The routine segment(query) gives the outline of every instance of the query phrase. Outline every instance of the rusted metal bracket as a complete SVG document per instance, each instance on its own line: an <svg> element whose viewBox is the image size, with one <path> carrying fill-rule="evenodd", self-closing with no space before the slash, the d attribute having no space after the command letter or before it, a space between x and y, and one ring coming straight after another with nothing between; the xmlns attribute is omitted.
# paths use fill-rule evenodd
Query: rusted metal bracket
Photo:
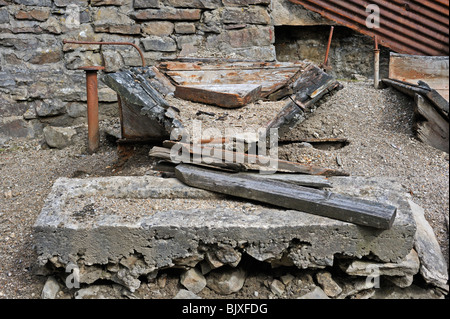
<svg viewBox="0 0 450 319"><path fill-rule="evenodd" d="M142 51L136 44L129 42L111 42L91 41L81 41L67 40L63 40L64 45L65 44L71 44L90 45L126 45L133 46L139 53L141 58L142 64L142 66L146 66L144 56Z"/></svg>

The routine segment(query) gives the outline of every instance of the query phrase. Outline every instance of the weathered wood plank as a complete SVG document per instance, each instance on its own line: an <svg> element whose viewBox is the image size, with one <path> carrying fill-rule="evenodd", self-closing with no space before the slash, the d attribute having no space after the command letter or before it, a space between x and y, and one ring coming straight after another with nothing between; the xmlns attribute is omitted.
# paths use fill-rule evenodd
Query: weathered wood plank
<svg viewBox="0 0 450 319"><path fill-rule="evenodd" d="M222 162L224 163L213 163L209 164L201 163L192 163L192 156L189 162L184 163L187 164L191 163L194 165L205 167L212 167L229 171L238 172L240 173L233 175L244 178L249 175L252 178L259 178L263 180L275 180L307 187L320 188L331 188L332 186L327 177L323 176L294 173L286 174L288 173L276 174L257 174L254 172L246 172L246 168L241 164ZM171 155L170 149L168 148L154 146L149 152L149 157L157 158L171 163L178 164L178 161L173 161Z"/></svg>
<svg viewBox="0 0 450 319"><path fill-rule="evenodd" d="M415 99L416 104L415 107L416 118L414 126L418 139L425 143L443 151L449 153L449 124L448 120L444 119L426 99L419 94L416 94Z"/></svg>
<svg viewBox="0 0 450 319"><path fill-rule="evenodd" d="M184 183L190 186L237 197L253 200L281 207L300 211L365 226L373 227L379 229L389 229L392 225L396 215L397 208L390 205L337 194L326 191L275 181L264 181L247 177L243 178L230 174L187 165L178 165L175 170L176 177Z"/></svg>
<svg viewBox="0 0 450 319"><path fill-rule="evenodd" d="M260 174L244 172L235 174L232 176L245 178L248 177L255 179L280 181L286 183L293 184L307 187L318 188L333 188L327 177L323 176L312 175L298 174L292 173L294 174Z"/></svg>
<svg viewBox="0 0 450 319"><path fill-rule="evenodd" d="M192 85L184 86L180 85L176 87L174 94L175 97L195 102L214 105L226 108L237 108L242 107L259 99L261 94L261 85L243 84L222 84L218 85Z"/></svg>
<svg viewBox="0 0 450 319"><path fill-rule="evenodd" d="M272 128L278 129L279 138L283 139L289 133L291 129L308 118L312 113L315 103L326 94L336 89L340 86L339 82L316 66L310 65L292 85L292 90L296 93L290 96L290 100L280 112L268 125L267 129L268 131Z"/></svg>
<svg viewBox="0 0 450 319"><path fill-rule="evenodd" d="M165 72L173 81L179 85L197 85L220 84L246 84L261 85L262 98L285 85L288 80L297 72L298 68L292 68L288 69L279 69L263 70L259 69L253 70L212 70L214 71L202 70L174 71Z"/></svg>
<svg viewBox="0 0 450 319"><path fill-rule="evenodd" d="M173 128L183 128L182 124L172 115L174 111L172 107L156 89L149 84L145 77L154 77L154 75L140 72L139 70L135 74L132 69L120 72L107 74L100 78L103 82L116 92L119 97L119 108L121 124L122 138L127 139L163 140L169 138L171 132Z"/></svg>
<svg viewBox="0 0 450 319"><path fill-rule="evenodd" d="M150 84L152 86L158 90L164 97L170 94L175 92L175 88L176 88L166 76L159 70L154 66L150 66L150 70L154 75L154 76L150 78L146 78L146 79Z"/></svg>
<svg viewBox="0 0 450 319"><path fill-rule="evenodd" d="M416 83L420 80L429 84L431 88L435 90L449 102L449 56L418 56L401 54L391 53L389 71L389 78L405 82Z"/></svg>
<svg viewBox="0 0 450 319"><path fill-rule="evenodd" d="M234 166L242 171L260 171L273 172L275 161L276 161L276 171L282 173L298 173L311 175L334 176L348 176L349 174L343 171L325 168L317 166L280 160L263 156L230 151L201 145L197 145L196 147L183 143L179 143L171 141L165 141L164 143L166 147L176 147L175 149L191 155L186 163L196 163L193 161L194 155L198 162L208 163L212 165L224 163L235 164L240 164L236 166ZM181 161L182 157L179 158Z"/></svg>
<svg viewBox="0 0 450 319"><path fill-rule="evenodd" d="M174 160L171 153L170 149L162 147L155 146L150 150L149 155L151 157L160 159L174 164L185 163L187 164L192 163L199 166L206 167L212 167L228 171L239 172L246 171L246 169L243 165L235 163L220 162L208 161L209 163L194 161L191 155L187 161L183 161L182 159L178 159ZM204 160L207 158L203 158Z"/></svg>
<svg viewBox="0 0 450 319"><path fill-rule="evenodd" d="M414 98L416 94L421 94L419 95L425 96L430 100L438 112L443 116L448 119L449 115L449 102L444 99L438 92L430 88L427 83L419 80L418 85L398 80L392 79L383 79L382 81L386 84L411 97Z"/></svg>

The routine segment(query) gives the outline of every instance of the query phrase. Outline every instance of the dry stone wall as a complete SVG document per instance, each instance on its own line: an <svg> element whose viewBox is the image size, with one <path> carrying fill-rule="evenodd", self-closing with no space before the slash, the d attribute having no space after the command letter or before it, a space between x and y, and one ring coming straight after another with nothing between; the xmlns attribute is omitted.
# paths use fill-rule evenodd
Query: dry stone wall
<svg viewBox="0 0 450 319"><path fill-rule="evenodd" d="M132 46L83 46L63 43L64 39L87 41L132 42L140 47L144 53L145 61L149 66L159 59L182 57L224 57L228 58L272 61L276 59L275 40L275 26L280 24L307 25L324 23L320 17L297 6L294 10L288 0L67 0L0 0L0 138L13 137L36 137L41 135L45 126L70 126L85 123L86 103L85 74L77 68L89 65L104 65L107 72L114 72L122 68L142 65L137 51ZM116 94L103 84L99 83L100 117L117 116Z"/></svg>

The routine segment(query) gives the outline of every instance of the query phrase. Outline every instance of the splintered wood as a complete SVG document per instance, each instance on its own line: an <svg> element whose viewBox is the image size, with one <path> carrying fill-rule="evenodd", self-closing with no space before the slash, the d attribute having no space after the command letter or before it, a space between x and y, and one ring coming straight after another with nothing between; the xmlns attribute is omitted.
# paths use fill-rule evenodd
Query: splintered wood
<svg viewBox="0 0 450 319"><path fill-rule="evenodd" d="M237 152L225 150L215 147L206 146L199 145L195 146L188 144L166 141L165 148L157 147L153 147L149 154L149 156L176 163L192 163L196 165L220 168L232 171L243 171L278 172L328 176L348 176L349 174L343 171L324 168L318 166L285 161L267 156L248 154L241 152ZM185 155L180 155L183 151Z"/></svg>
<svg viewBox="0 0 450 319"><path fill-rule="evenodd" d="M175 92L175 96L182 99L207 104L215 105L226 108L235 108L242 107L259 99L261 92L261 86L256 84L255 85L247 84L212 84L208 85L204 84L205 85L177 85Z"/></svg>
<svg viewBox="0 0 450 319"><path fill-rule="evenodd" d="M445 152L449 153L449 57L442 56L415 56L391 53L388 79L383 79L384 83L415 99L414 120L414 130L418 139L427 144Z"/></svg>
<svg viewBox="0 0 450 319"><path fill-rule="evenodd" d="M404 93L414 99L415 103L414 112L414 130L418 139L427 144L445 152L449 153L449 104L437 91L433 89L425 82L419 81L417 85L406 82L390 79L384 79L383 82Z"/></svg>
<svg viewBox="0 0 450 319"><path fill-rule="evenodd" d="M340 87L340 83L312 63L300 61L294 62L262 62L222 61L211 59L191 59L162 62L156 67L169 78L176 87L174 94L176 98L189 101L218 106L229 109L234 108L247 107L237 118L238 126L248 126L248 116L254 114L258 119L266 116L266 121L260 121L259 127L278 129L280 138L285 136L292 128L308 118L314 111L317 101L326 94ZM219 118L220 122L229 116L229 112L223 113ZM252 102L261 103L255 110L246 109L255 105ZM282 102L281 104L263 104L267 101ZM208 113L221 113L219 108L215 112L208 108ZM276 107L275 113L265 106ZM232 122L227 127L235 127ZM179 112L183 112L182 107Z"/></svg>
<svg viewBox="0 0 450 319"><path fill-rule="evenodd" d="M256 85L261 86L261 92L259 98L263 99L286 86L291 78L306 68L310 64L303 62L249 62L228 60L226 61L210 59L201 59L197 60L185 60L161 62L157 67L169 77L178 85L184 86L201 85L222 85L237 84Z"/></svg>
<svg viewBox="0 0 450 319"><path fill-rule="evenodd" d="M235 129L237 134L244 135L250 132L258 134L263 130L267 137L272 130L277 130L281 139L292 128L308 118L318 106L316 102L324 95L340 87L339 83L332 77L310 62L299 61L295 62L257 62L211 59L185 59L165 61L149 68L134 68L104 76L103 81L118 94L121 124L122 138L129 140L161 140L168 139L174 129L182 129L192 135L197 131L195 125L199 122L202 130L214 129L221 132L223 138L226 134L225 130Z"/></svg>

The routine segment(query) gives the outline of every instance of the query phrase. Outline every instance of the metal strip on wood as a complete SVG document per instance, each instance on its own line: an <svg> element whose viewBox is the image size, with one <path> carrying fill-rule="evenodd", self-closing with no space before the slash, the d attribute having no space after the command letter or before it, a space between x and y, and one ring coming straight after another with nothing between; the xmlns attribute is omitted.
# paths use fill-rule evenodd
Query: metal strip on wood
<svg viewBox="0 0 450 319"><path fill-rule="evenodd" d="M399 53L416 55L449 56L449 0L433 0L429 1L409 0L333 0L288 0L293 3L303 5L306 9L316 12L337 23L372 37L378 36L380 44L389 48ZM379 10L380 23L379 27L370 28L367 24L368 17L373 13L368 5L376 5Z"/></svg>

